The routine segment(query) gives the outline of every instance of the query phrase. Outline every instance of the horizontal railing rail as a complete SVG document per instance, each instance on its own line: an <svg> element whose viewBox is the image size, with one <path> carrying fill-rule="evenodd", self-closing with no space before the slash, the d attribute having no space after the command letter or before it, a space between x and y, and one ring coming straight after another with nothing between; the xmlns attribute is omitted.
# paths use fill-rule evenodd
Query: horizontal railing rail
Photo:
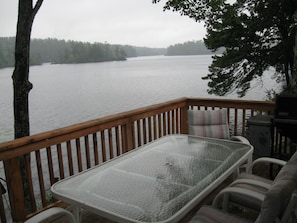
<svg viewBox="0 0 297 223"><path fill-rule="evenodd" d="M246 122L248 118L258 114L272 114L274 110L274 103L270 101L261 101L245 100L223 99L197 98L199 99L187 99L187 105L192 109L206 110L209 109L227 108L228 112L228 119L231 127L230 132L231 130L231 135L239 135L246 136Z"/></svg>
<svg viewBox="0 0 297 223"><path fill-rule="evenodd" d="M0 144L0 161L4 162L5 175L9 204L9 208L13 221L22 222L30 216L51 206L62 203L52 199L49 187L57 181L102 163L154 140L169 134L187 134L187 109L210 109L227 108L232 135L245 135L246 121L249 117L259 113L272 113L274 108L274 102L222 99L186 98L179 99L102 118L51 131L22 138ZM4 195L0 201L0 216L3 223L9 219L5 206Z"/></svg>

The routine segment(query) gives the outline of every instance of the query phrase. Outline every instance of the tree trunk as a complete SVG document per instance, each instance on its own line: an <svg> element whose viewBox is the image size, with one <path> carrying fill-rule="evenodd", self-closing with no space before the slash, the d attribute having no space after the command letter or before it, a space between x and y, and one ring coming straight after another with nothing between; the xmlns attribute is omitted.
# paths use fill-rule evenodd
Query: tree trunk
<svg viewBox="0 0 297 223"><path fill-rule="evenodd" d="M29 56L30 52L30 41L33 18L32 17L32 0L19 0L19 8L17 28L15 48L15 67L12 78L13 78L14 100L13 104L14 108L14 120L15 138L19 138L30 135L29 114L29 93L33 86L29 81L29 64L30 60ZM24 188L25 201L25 205L28 211L32 210L30 200L28 184L28 174L26 171L26 164L25 160L29 158L30 154L20 157L20 165Z"/></svg>
<svg viewBox="0 0 297 223"><path fill-rule="evenodd" d="M12 74L14 94L13 102L14 112L14 128L15 132L14 134L15 138L18 138L30 135L29 114L29 93L33 86L29 80L29 64L31 30L34 18L41 5L44 0L38 0L33 9L33 0L19 0L18 9L18 16L15 49L15 68ZM18 161L16 159L4 161L6 176L7 174L7 184L10 196L10 200L12 209L12 218L17 221L24 218L25 213L24 208L18 211L14 203L20 201L16 196L18 190L24 192L24 204L19 204L18 207L26 207L27 211L32 210L30 199L30 194L28 186L28 181L31 174L30 161L30 154L20 157ZM23 188L14 188L14 176L18 175L18 174L22 176L22 183ZM20 173L11 173L12 169ZM18 184L19 187L22 185Z"/></svg>
<svg viewBox="0 0 297 223"><path fill-rule="evenodd" d="M295 93L297 93L297 33L296 31L295 40L294 55L293 69L292 76L293 74L293 78L295 89ZM296 13L296 19L297 17L297 11Z"/></svg>
<svg viewBox="0 0 297 223"><path fill-rule="evenodd" d="M30 40L32 25L33 18L32 17L32 0L19 0L19 8L17 30L16 36L15 51L15 67L12 78L13 78L14 98L13 107L14 105L14 120L15 138L18 138L30 135L29 120L29 104L28 100L29 96L29 92L33 87L29 80L29 62L30 44Z"/></svg>

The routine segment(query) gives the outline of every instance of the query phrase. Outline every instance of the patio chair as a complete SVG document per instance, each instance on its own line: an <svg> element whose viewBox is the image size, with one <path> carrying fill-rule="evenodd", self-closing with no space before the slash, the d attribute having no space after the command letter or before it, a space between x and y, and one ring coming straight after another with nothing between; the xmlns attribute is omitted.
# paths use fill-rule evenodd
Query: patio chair
<svg viewBox="0 0 297 223"><path fill-rule="evenodd" d="M188 133L191 135L214 138L238 141L242 143L249 144L251 143L244 137L240 136L234 136L230 137L229 125L228 120L228 114L227 109L223 108L224 109L212 110L187 110ZM239 168L234 172L234 176L238 175L241 169L245 169L249 166L245 163Z"/></svg>
<svg viewBox="0 0 297 223"><path fill-rule="evenodd" d="M240 173L236 180L232 182L229 186L239 188L244 188L264 195L271 187L274 182L280 179L292 178L297 187L297 152L295 152L288 162L274 158L264 157L257 159L252 163L251 169L247 172ZM259 212L262 203L258 201L245 196L241 196L240 194L232 194L229 199L230 203L237 206L242 206L256 212ZM281 169L273 180L253 174L252 171L254 166L260 163L268 163L267 168L271 164L275 164L281 166Z"/></svg>
<svg viewBox="0 0 297 223"><path fill-rule="evenodd" d="M36 215L24 222L25 223L33 223L44 222L42 223L49 222L54 222L52 221L60 217L65 217L68 223L74 223L76 222L74 216L68 211L62 208L58 207L54 207L43 211Z"/></svg>
<svg viewBox="0 0 297 223"><path fill-rule="evenodd" d="M248 144L250 144L248 140L241 136L236 136L230 137L227 109L221 109L217 110L187 110L188 120L188 131L190 135L193 135L214 138L225 139L229 139L242 142Z"/></svg>
<svg viewBox="0 0 297 223"><path fill-rule="evenodd" d="M261 209L258 216L254 222L258 223L281 223L296 222L296 214L295 210L297 201L297 195L295 178L297 174L296 172L285 177L275 180L268 191L264 194L253 191L243 188L228 187L222 190L215 198L212 206L203 206L195 215L191 220L190 223L242 223L253 222L253 221L227 212L228 203L231 195L237 194L241 196L246 196L253 199L258 200L261 204ZM222 205L222 209L220 209L220 201L223 200Z"/></svg>

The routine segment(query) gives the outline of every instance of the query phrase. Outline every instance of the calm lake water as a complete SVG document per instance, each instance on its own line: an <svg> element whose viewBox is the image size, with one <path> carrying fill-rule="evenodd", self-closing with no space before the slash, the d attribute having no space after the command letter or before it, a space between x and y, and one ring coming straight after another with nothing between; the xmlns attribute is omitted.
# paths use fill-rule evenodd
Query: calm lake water
<svg viewBox="0 0 297 223"><path fill-rule="evenodd" d="M38 133L105 116L125 111L182 97L215 97L207 94L207 82L200 79L208 73L208 68L212 60L210 55L202 55L200 56L178 56L170 57L162 56L131 58L126 61L82 64L58 65L47 64L40 66L34 66L30 68L30 80L34 86L30 94L30 116L31 134ZM12 68L0 69L0 142L13 139L12 81L11 77L13 70ZM273 88L277 88L275 81L270 79L268 72L262 83L251 90L244 99L251 99L260 100L264 99L266 90ZM231 94L226 98L236 98L236 94Z"/></svg>

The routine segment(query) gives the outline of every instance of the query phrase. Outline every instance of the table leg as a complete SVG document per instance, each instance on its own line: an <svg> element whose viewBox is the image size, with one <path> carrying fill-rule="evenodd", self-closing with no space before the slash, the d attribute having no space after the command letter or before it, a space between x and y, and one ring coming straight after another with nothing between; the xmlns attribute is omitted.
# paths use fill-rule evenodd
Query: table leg
<svg viewBox="0 0 297 223"><path fill-rule="evenodd" d="M253 159L252 155L253 154L249 155L247 161L246 172L251 173L252 169L251 169L253 161Z"/></svg>
<svg viewBox="0 0 297 223"><path fill-rule="evenodd" d="M81 218L80 213L80 208L76 206L73 206L73 214L76 221L76 223L80 223L81 221L80 216Z"/></svg>
<svg viewBox="0 0 297 223"><path fill-rule="evenodd" d="M245 172L250 172L251 170L251 168L253 160L252 154L250 155L249 155L245 161L244 162L244 163L239 166L236 171L233 175L234 179L238 176L240 172L244 171Z"/></svg>

